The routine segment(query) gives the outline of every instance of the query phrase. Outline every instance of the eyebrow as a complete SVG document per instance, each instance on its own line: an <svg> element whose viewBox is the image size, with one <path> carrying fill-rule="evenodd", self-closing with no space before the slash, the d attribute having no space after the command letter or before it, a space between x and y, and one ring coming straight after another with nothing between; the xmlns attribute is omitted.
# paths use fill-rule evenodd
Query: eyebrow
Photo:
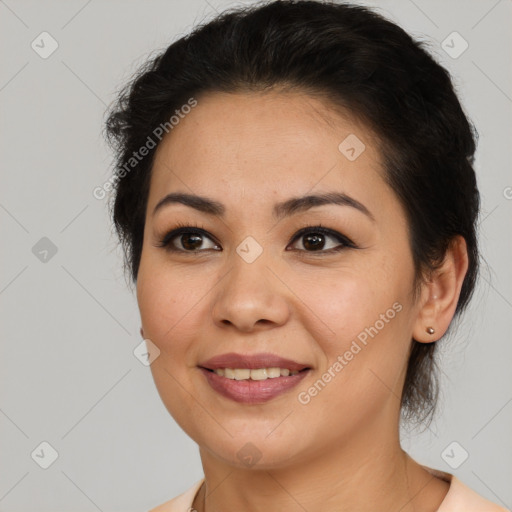
<svg viewBox="0 0 512 512"><path fill-rule="evenodd" d="M291 215L309 210L311 208L318 206L332 204L351 207L363 213L375 223L375 219L371 212L360 202L344 193L338 192L329 192L329 193L310 195L292 198L274 205L273 210L273 217L278 220ZM190 207L209 215L223 217L226 210L223 204L207 197L184 193L170 193L161 199L155 207L152 214L153 216L161 209L165 206L172 204L182 204Z"/></svg>

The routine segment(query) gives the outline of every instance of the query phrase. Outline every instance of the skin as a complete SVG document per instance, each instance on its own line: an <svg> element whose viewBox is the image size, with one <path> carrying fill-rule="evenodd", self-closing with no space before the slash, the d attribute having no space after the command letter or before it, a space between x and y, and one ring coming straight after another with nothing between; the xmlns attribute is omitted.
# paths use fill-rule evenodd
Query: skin
<svg viewBox="0 0 512 512"><path fill-rule="evenodd" d="M349 115L334 114L327 102L296 92L275 91L264 93L212 93L198 98L198 105L162 140L156 154L151 181L137 288L143 335L161 350L151 369L161 399L178 424L199 446L206 483L193 501L197 511L210 510L367 511L436 511L450 485L426 471L401 449L399 437L399 408L411 338L427 343L440 338L451 323L468 263L464 239L455 239L441 268L424 284L415 302L412 292L414 271L404 211L394 192L385 183L376 140L369 129ZM299 386L263 404L241 404L220 396L210 387L197 365L210 357L227 352L248 353L269 352L307 364L312 370ZM299 403L297 395L315 383L367 326L371 326L397 302L403 307L308 404ZM366 206L374 220L351 206L321 205L276 221L272 216L273 203L308 194L342 191ZM293 240L299 229L320 224L349 238L357 247L330 253L311 250L304 237ZM225 216L210 215L183 204L169 204L153 215L153 210L162 197L173 191L211 197L225 206ZM177 223L201 226L208 234L196 254L187 253L178 235L172 244L182 251L170 252L157 245ZM249 235L264 249L252 264L241 258L235 248ZM367 148L352 162L337 147L350 134L355 134ZM248 443L253 443L262 457L249 468L236 455ZM340 241L327 235L325 249L338 246ZM435 335L426 333L427 326L435 327ZM166 511L167 503L153 510Z"/></svg>

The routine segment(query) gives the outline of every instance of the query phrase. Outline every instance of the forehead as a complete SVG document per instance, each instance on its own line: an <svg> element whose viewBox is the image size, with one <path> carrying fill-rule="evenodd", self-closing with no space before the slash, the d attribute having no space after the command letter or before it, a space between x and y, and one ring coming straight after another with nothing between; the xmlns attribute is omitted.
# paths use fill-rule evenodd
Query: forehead
<svg viewBox="0 0 512 512"><path fill-rule="evenodd" d="M254 196L275 199L304 194L311 191L348 191L369 201L381 199L385 184L382 178L382 166L375 136L367 127L352 117L340 115L326 102L305 94L276 92L264 93L211 93L197 98L197 105L181 119L163 139L157 150L153 167L148 208L155 204L162 194L175 190L206 194L224 199Z"/></svg>

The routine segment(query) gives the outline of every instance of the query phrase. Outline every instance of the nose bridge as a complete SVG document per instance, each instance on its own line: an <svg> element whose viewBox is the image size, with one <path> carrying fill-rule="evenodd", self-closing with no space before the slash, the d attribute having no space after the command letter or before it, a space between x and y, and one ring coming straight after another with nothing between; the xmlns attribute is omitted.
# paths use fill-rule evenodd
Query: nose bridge
<svg viewBox="0 0 512 512"><path fill-rule="evenodd" d="M270 251L265 251L261 245L252 237L246 237L229 256L229 270L219 284L212 308L212 315L215 322L219 325L232 325L241 330L248 331L259 325L282 325L289 316L289 305L282 285L271 270L272 266Z"/></svg>

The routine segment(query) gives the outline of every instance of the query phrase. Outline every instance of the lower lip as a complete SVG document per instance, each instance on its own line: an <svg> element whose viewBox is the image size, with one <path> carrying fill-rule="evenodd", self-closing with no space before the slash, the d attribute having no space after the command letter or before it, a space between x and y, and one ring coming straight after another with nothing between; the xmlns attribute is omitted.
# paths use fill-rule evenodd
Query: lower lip
<svg viewBox="0 0 512 512"><path fill-rule="evenodd" d="M220 376L214 372L200 368L212 388L220 394L237 402L246 403L263 403L268 401L285 392L290 390L299 384L305 376L309 373L309 369L302 371L295 375L291 376L271 378L264 380L235 380Z"/></svg>

